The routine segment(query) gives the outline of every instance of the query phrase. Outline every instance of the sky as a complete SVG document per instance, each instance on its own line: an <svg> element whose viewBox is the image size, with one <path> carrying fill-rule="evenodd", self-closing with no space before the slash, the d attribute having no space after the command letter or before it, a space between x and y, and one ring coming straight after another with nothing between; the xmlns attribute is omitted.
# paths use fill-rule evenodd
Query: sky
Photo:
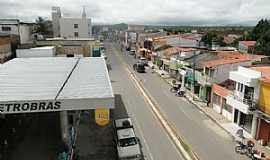
<svg viewBox="0 0 270 160"><path fill-rule="evenodd" d="M39 16L46 17L51 20L51 6L57 6L61 7L61 12L66 16L73 17L77 17L81 16L83 6L85 6L87 14L92 20L94 24L112 24L121 23L138 24L161 25L256 25L257 21L262 18L266 18L270 19L270 0L0 0L0 18L17 18L26 21L34 21Z"/></svg>

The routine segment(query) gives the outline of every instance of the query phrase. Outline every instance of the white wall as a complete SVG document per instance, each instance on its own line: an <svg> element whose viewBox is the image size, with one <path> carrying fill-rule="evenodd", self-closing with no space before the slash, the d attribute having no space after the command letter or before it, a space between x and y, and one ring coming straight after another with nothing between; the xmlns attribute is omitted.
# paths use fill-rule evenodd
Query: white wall
<svg viewBox="0 0 270 160"><path fill-rule="evenodd" d="M40 47L38 48L22 49L17 49L16 52L16 57L18 58L22 58L39 57L54 57L55 55L55 51L56 53L55 47Z"/></svg>
<svg viewBox="0 0 270 160"><path fill-rule="evenodd" d="M19 28L20 36L20 43L22 44L26 44L33 43L32 32L32 26L23 24L21 24Z"/></svg>
<svg viewBox="0 0 270 160"><path fill-rule="evenodd" d="M91 32L91 19L77 18L61 18L59 19L60 27L60 35L61 37L74 38L74 32L78 32L78 38L90 38L92 33ZM78 24L78 28L74 28L74 24Z"/></svg>
<svg viewBox="0 0 270 160"><path fill-rule="evenodd" d="M16 35L20 36L20 43L22 44L33 43L32 34L32 25L24 24L15 24L11 25L0 25L0 32L10 34ZM11 29L11 31L2 31L2 26L6 27L10 27Z"/></svg>
<svg viewBox="0 0 270 160"><path fill-rule="evenodd" d="M18 25L14 24L12 25L5 25L7 24L3 25L0 24L0 32L10 34L19 35L19 29ZM2 27L10 27L11 29L11 31L4 31L3 32Z"/></svg>
<svg viewBox="0 0 270 160"><path fill-rule="evenodd" d="M60 30L59 19L61 16L61 12L60 7L57 7L53 6L52 9L52 21L53 33L54 37L59 37L60 35Z"/></svg>
<svg viewBox="0 0 270 160"><path fill-rule="evenodd" d="M239 51L244 53L248 53L248 47L239 42L239 46L238 47Z"/></svg>
<svg viewBox="0 0 270 160"><path fill-rule="evenodd" d="M230 70L231 71L236 71L238 67L238 66L242 66L251 65L251 61L244 61L246 62L242 62L230 64L221 65L217 66L217 67L214 72L213 76L215 81L217 82L215 83L220 83L225 81L225 80L229 79Z"/></svg>
<svg viewBox="0 0 270 160"><path fill-rule="evenodd" d="M227 111L224 109L222 111L222 115L228 119L230 121L234 120L232 119L233 115L233 112L231 113Z"/></svg>

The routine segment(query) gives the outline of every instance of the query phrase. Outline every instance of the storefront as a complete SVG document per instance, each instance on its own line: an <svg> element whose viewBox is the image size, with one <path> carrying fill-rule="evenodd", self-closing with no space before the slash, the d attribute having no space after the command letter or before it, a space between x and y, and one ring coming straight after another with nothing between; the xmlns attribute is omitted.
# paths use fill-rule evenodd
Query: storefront
<svg viewBox="0 0 270 160"><path fill-rule="evenodd" d="M257 135L256 139L260 141L263 145L267 145L270 146L270 116L260 111L258 111L258 116L259 114L258 120L257 118L258 124Z"/></svg>
<svg viewBox="0 0 270 160"><path fill-rule="evenodd" d="M160 59L163 61L163 67L162 65L163 69L164 70L168 72L169 72L170 68L170 60L164 58Z"/></svg>

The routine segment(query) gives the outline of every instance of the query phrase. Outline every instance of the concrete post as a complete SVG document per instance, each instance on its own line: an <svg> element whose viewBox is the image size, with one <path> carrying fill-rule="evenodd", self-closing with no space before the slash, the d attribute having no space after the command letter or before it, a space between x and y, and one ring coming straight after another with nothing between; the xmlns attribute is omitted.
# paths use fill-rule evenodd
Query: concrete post
<svg viewBox="0 0 270 160"><path fill-rule="evenodd" d="M184 89L185 87L185 74L180 75L182 76L182 78L181 89Z"/></svg>
<svg viewBox="0 0 270 160"><path fill-rule="evenodd" d="M257 124L258 122L257 127L256 135L255 139L259 139L259 136L261 124L261 118L258 118L258 120Z"/></svg>
<svg viewBox="0 0 270 160"><path fill-rule="evenodd" d="M60 114L61 131L62 140L65 141L69 142L69 137L68 126L68 122L67 111L61 111Z"/></svg>
<svg viewBox="0 0 270 160"><path fill-rule="evenodd" d="M257 114L253 114L252 124L251 131L251 136L254 138L256 138L257 128Z"/></svg>

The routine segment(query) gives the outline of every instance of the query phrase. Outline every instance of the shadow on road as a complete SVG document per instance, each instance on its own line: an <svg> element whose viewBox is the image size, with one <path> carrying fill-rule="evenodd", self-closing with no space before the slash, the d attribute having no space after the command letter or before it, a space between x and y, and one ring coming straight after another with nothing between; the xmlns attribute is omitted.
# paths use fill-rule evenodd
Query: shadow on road
<svg viewBox="0 0 270 160"><path fill-rule="evenodd" d="M125 106L123 102L122 97L120 94L116 94L114 95L115 97L115 108L116 109L112 110L112 114L111 114L113 118L114 119L122 118L127 117L128 117L128 114Z"/></svg>

